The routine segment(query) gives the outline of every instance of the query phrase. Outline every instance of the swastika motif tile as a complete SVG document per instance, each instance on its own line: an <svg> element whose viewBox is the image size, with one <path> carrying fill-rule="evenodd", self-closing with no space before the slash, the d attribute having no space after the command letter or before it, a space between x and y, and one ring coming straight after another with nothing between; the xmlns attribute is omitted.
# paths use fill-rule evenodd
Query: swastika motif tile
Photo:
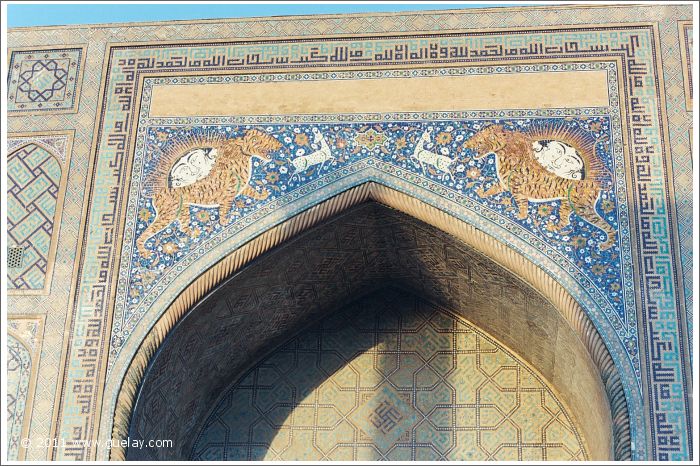
<svg viewBox="0 0 700 466"><path fill-rule="evenodd" d="M457 316L399 290L389 289L365 297L309 328L268 355L231 387L210 415L194 447L191 460L461 460L586 460L587 454L571 416L542 378L487 334Z"/></svg>
<svg viewBox="0 0 700 466"><path fill-rule="evenodd" d="M8 112L21 112L25 113L42 112L72 112L77 110L81 78L85 51L83 47L40 50L11 50L8 95Z"/></svg>

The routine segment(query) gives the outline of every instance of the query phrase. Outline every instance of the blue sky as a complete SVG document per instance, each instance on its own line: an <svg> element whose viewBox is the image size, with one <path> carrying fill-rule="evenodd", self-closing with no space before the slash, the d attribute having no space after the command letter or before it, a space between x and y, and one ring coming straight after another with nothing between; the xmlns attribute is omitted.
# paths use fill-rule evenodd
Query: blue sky
<svg viewBox="0 0 700 466"><path fill-rule="evenodd" d="M429 2L410 4L399 2L338 4L310 3L306 4L290 3L280 4L202 3L192 4L163 2L148 4L96 4L86 3L62 4L53 2L49 4L8 4L7 27L125 22L217 18L311 14L323 14L365 12L393 12L418 10L507 6L503 3L449 3Z"/></svg>

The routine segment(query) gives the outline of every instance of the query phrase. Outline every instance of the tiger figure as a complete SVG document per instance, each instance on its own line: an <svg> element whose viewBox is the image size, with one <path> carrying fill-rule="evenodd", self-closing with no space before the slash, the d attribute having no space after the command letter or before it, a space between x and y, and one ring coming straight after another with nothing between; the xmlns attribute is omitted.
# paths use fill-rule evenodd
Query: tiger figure
<svg viewBox="0 0 700 466"><path fill-rule="evenodd" d="M260 193L249 185L252 173L253 158L256 157L265 162L270 161L269 154L283 147L274 137L256 129L248 129L241 138L225 139L219 137L203 138L189 142L187 149L183 156L183 149L171 151L171 155L165 157L151 176L146 188L151 191L151 202L156 211L155 219L140 235L136 241L137 249L142 257L149 258L153 253L144 247L148 240L177 219L180 231L190 235L190 205L211 206L218 206L219 222L223 227L229 223L230 211L237 196L241 195L264 201L270 194L265 188Z"/></svg>
<svg viewBox="0 0 700 466"><path fill-rule="evenodd" d="M495 124L482 129L464 143L464 147L475 152L474 160L495 154L496 170L499 182L492 185L485 192L481 186L475 193L484 199L509 190L518 210L517 218L523 220L528 218L528 202L545 202L560 199L559 219L554 228L560 230L570 224L570 216L572 211L607 234L606 239L600 246L601 251L609 249L616 243L616 231L598 213L595 207L602 191L611 189L610 173L595 153L595 141L591 137L561 125L554 124L539 126L526 131L508 131L501 125Z"/></svg>

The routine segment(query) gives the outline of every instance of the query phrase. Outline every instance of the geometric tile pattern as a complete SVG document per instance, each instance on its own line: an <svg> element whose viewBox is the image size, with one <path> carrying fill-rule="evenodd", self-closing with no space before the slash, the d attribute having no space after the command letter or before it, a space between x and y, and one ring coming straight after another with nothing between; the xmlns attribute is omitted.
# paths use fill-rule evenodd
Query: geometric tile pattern
<svg viewBox="0 0 700 466"><path fill-rule="evenodd" d="M10 325L19 319L24 320L29 315L46 315L46 337L43 343L40 364L37 353L35 396L35 402L32 408L29 436L39 439L50 437L51 421L65 324L65 317L71 294L71 279L75 261L81 215L82 202L85 188L85 174L88 162L85 155L89 149L89 135L86 139L83 132L56 130L56 124L60 129L75 126L68 121L76 114L62 114L25 117L10 117L11 121L35 119L42 119L41 131L25 131L30 127L14 125L15 130L7 136L7 153L10 154L30 144L35 144L49 151L60 160L63 179L60 184L59 198L54 219L53 237L49 254L48 269L43 289L35 290L11 289L7 291L8 297L7 311L10 316ZM25 451L25 459L30 460L43 460L51 447L38 441ZM83 102L89 102L91 93L83 93ZM71 157L75 149L77 158Z"/></svg>
<svg viewBox="0 0 700 466"><path fill-rule="evenodd" d="M389 289L367 296L318 322L272 352L237 381L223 396L201 430L190 459L211 461L232 460L366 460L453 460L549 460L560 461L588 459L583 444L568 412L541 377L494 339L462 319L441 308L396 289Z"/></svg>
<svg viewBox="0 0 700 466"><path fill-rule="evenodd" d="M683 68L684 88L686 97L687 110L692 112L693 88L693 78L692 74L693 62L693 26L692 21L679 21L679 27L681 54L681 65Z"/></svg>
<svg viewBox="0 0 700 466"><path fill-rule="evenodd" d="M33 401L28 399L32 368L32 359L31 352L18 340L8 333L7 338L7 376L6 380L7 388L7 454L8 460L19 460L20 447L25 411L27 403Z"/></svg>
<svg viewBox="0 0 700 466"><path fill-rule="evenodd" d="M84 48L68 48L64 49L19 51L12 51L10 61L10 71L8 94L8 112L39 112L72 111L77 109L79 88L79 79L81 74L84 55Z"/></svg>
<svg viewBox="0 0 700 466"><path fill-rule="evenodd" d="M674 91L679 94L675 101L685 100L685 108L671 113L670 119L674 124L670 129L676 136L672 149L674 153L673 160L673 169L679 237L681 242L680 253L685 287L686 323L688 330L688 343L692 367L693 349L693 257L693 206L694 200L693 191L693 180L697 175L693 170L694 156L692 152L693 134L697 132L697 128L693 128L693 116L692 112L693 102L693 22L688 19L668 24L668 30L677 36L675 41L668 41L670 48L669 53L677 56L680 60L677 65L667 64L667 76L672 85L667 86L667 92Z"/></svg>
<svg viewBox="0 0 700 466"><path fill-rule="evenodd" d="M36 401L34 397L39 363L39 354L42 344L44 325L44 316L30 315L20 317L12 317L7 320L6 328L7 336L7 373L5 378L7 386L7 448L9 460L25 460L29 445L24 444L23 439L28 438L33 408Z"/></svg>
<svg viewBox="0 0 700 466"><path fill-rule="evenodd" d="M40 290L44 288L54 227L54 222L61 179L61 164L52 154L40 146L33 144L29 144L12 153L7 160L8 201L8 239L11 247L23 247L21 266L14 268L8 268L8 290Z"/></svg>

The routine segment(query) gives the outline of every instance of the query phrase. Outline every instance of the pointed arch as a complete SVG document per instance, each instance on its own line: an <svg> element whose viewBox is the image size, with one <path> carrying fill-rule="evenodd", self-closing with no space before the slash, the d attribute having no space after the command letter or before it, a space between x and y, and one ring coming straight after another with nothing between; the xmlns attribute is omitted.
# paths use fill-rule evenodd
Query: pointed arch
<svg viewBox="0 0 700 466"><path fill-rule="evenodd" d="M12 154L13 153L26 148L30 146L35 146L40 149L44 150L46 152L60 165L62 164L61 160L55 152L55 149L52 148L38 140L31 140L20 145L12 150Z"/></svg>
<svg viewBox="0 0 700 466"><path fill-rule="evenodd" d="M632 459L633 453L632 440L640 446L637 436L644 436L643 417L635 415L641 405L641 395L636 388L623 383L621 374L629 375L632 368L628 361L615 361L606 344L619 351L621 342L605 338L575 298L548 272L511 247L497 240L476 227L424 201L411 196L373 179L351 187L294 215L261 233L208 268L177 294L140 342L123 375L114 381L121 385L113 404L104 408L111 419L111 436L114 442L127 438L135 400L148 366L168 334L190 309L220 284L261 255L299 234L360 203L371 201L390 207L451 235L517 276L545 297L560 313L582 342L598 372L608 399L613 425L614 459ZM115 447L110 452L111 459L122 460L126 458L125 448Z"/></svg>

